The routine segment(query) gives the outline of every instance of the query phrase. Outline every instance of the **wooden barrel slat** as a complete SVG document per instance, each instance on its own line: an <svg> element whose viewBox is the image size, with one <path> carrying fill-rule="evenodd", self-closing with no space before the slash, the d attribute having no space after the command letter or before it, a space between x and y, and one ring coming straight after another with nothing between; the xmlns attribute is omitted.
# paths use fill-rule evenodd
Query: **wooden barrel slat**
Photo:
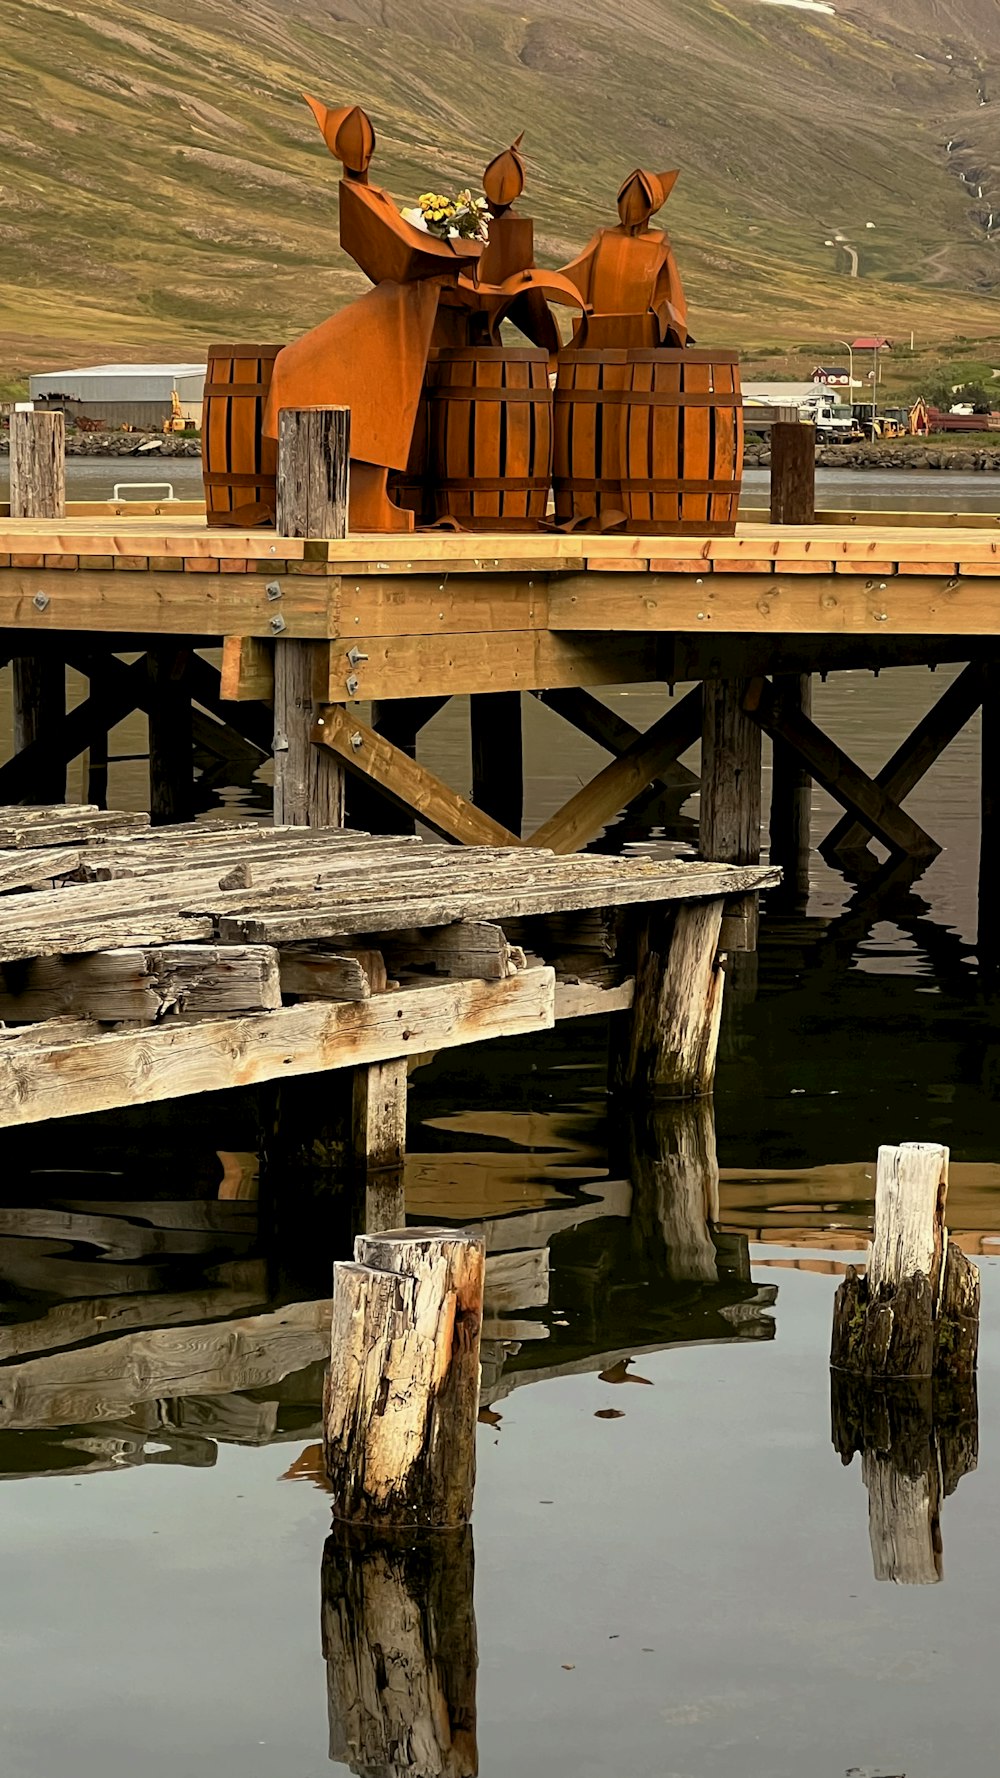
<svg viewBox="0 0 1000 1778"><path fill-rule="evenodd" d="M202 437L203 469L207 520L210 525L273 522L276 504L277 442L262 437L262 417L276 357L282 347L272 344L222 344L209 347L205 390Z"/></svg>
<svg viewBox="0 0 1000 1778"><path fill-rule="evenodd" d="M452 518L469 529L534 529L545 517L551 475L552 406L547 353L538 349L474 348L443 348L435 355L432 385L428 391L429 424L428 483L435 516Z"/></svg>
<svg viewBox="0 0 1000 1778"><path fill-rule="evenodd" d="M554 441L553 485L557 523L598 518L603 514L622 510L620 409L628 366L624 349L576 349L568 346L559 356L553 414Z"/></svg>
<svg viewBox="0 0 1000 1778"><path fill-rule="evenodd" d="M658 351L638 349L628 352L627 386L620 411L622 449L621 496L628 530L637 533L731 535L736 529L743 456L743 424L738 363L735 354L666 349Z"/></svg>

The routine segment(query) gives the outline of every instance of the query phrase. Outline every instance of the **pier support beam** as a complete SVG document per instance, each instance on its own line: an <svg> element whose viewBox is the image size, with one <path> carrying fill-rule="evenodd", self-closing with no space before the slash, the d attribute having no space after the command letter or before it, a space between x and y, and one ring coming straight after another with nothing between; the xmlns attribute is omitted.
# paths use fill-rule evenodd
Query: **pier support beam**
<svg viewBox="0 0 1000 1778"><path fill-rule="evenodd" d="M313 826L342 826L344 818L344 770L333 755L312 745L316 683L329 650L322 644L278 637L275 646L274 699L274 825ZM277 489L277 529L279 536L326 540L347 536L350 417L348 408L283 409L279 417Z"/></svg>
<svg viewBox="0 0 1000 1778"><path fill-rule="evenodd" d="M405 1166L408 1066L405 1057L360 1067L353 1071L352 1140L359 1233L371 1233L403 1226L405 1219L404 1170Z"/></svg>
<svg viewBox="0 0 1000 1778"><path fill-rule="evenodd" d="M473 694L470 698L470 713L472 756L472 802L515 834L520 835L523 816L523 750L521 694L516 692Z"/></svg>
<svg viewBox="0 0 1000 1778"><path fill-rule="evenodd" d="M150 812L153 823L159 825L191 821L194 812L193 755L193 721L189 674L191 650L169 644L152 646L147 652Z"/></svg>
<svg viewBox="0 0 1000 1778"><path fill-rule="evenodd" d="M709 1094L713 1089L725 980L719 952L724 902L716 900L683 904L672 916L662 909L650 909L638 933L634 997L627 1034L612 1063L613 1086L635 1096L683 1099Z"/></svg>
<svg viewBox="0 0 1000 1778"><path fill-rule="evenodd" d="M770 862L782 868L783 878L780 888L772 892L768 905L802 909L808 900L811 844L811 801L812 781L799 756L779 737L774 739L770 815ZM806 675L775 675L774 688L781 709L798 713L808 719L811 715L812 678Z"/></svg>
<svg viewBox="0 0 1000 1778"><path fill-rule="evenodd" d="M750 682L744 679L706 680L704 690L699 850L702 857L713 862L757 864L760 857L761 804L761 737L759 728L743 706ZM724 950L754 951L757 937L757 896L736 897L727 909L722 942Z"/></svg>
<svg viewBox="0 0 1000 1778"><path fill-rule="evenodd" d="M33 744L38 752L23 800L42 804L64 802L66 793L66 765L56 749L49 750L48 740L52 727L66 716L65 662L47 653L15 656L12 663L13 687L13 748L15 755ZM37 519L62 518L65 514L65 420L62 412L14 410L10 419L10 506L11 518Z"/></svg>

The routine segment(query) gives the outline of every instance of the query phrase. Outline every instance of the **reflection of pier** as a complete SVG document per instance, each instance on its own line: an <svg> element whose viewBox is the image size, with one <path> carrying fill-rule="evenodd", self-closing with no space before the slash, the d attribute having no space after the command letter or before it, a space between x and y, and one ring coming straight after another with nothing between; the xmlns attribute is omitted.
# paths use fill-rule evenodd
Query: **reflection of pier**
<svg viewBox="0 0 1000 1778"><path fill-rule="evenodd" d="M220 1441L262 1444L318 1437L324 1361L329 1348L329 1302L274 1302L274 1279L294 1295L293 1276L255 1199L132 1199L126 1183L105 1181L103 1199L61 1198L34 1207L0 1206L0 1264L9 1306L22 1317L0 1325L0 1474L69 1473L145 1462L211 1464ZM476 1172L441 1155L411 1158L417 1220L459 1209L458 1221L484 1234L488 1248L483 1375L483 1403L495 1402L521 1384L581 1372L606 1372L639 1353L702 1342L771 1338L773 1291L752 1284L745 1240L716 1231L714 1132L710 1109L704 1104L667 1111L633 1130L631 1163L617 1180L601 1176L600 1157L568 1132L562 1115L480 1113L492 1133L533 1138L534 1154L508 1146L478 1151ZM233 1187L233 1156L216 1165L224 1190ZM499 1209L495 1216L468 1215L474 1201ZM550 1269L558 1279L554 1310ZM461 1191L473 1194L462 1215Z"/></svg>

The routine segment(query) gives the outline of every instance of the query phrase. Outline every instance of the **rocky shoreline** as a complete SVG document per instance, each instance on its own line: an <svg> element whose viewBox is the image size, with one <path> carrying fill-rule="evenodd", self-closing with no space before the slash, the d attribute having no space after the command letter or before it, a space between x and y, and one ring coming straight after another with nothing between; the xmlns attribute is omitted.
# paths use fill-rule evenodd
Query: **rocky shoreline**
<svg viewBox="0 0 1000 1778"><path fill-rule="evenodd" d="M962 446L950 443L895 446L888 442L880 445L868 443L816 446L817 467L859 471L952 471L964 473L1000 473L1000 443L994 448ZM745 468L761 468L770 466L770 447L765 439L754 437L746 440Z"/></svg>
<svg viewBox="0 0 1000 1778"><path fill-rule="evenodd" d="M122 458L135 456L154 461L166 458L199 458L201 454L200 435L194 438L160 433L125 433L121 432L81 433L73 432L66 437L66 456L77 458ZM9 435L3 431L0 435L0 456L9 454ZM153 445L156 449L144 448Z"/></svg>

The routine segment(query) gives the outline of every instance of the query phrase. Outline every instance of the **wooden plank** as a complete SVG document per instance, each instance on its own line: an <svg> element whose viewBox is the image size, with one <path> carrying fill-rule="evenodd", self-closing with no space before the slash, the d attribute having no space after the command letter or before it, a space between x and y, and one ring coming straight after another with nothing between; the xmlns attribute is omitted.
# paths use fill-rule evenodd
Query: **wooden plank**
<svg viewBox="0 0 1000 1778"><path fill-rule="evenodd" d="M0 852L0 894L28 888L37 883L50 882L72 874L79 868L82 854L79 848L68 850L51 847L42 851L28 850Z"/></svg>
<svg viewBox="0 0 1000 1778"><path fill-rule="evenodd" d="M222 942L280 943L332 936L332 931L376 933L411 926L446 925L457 919L505 920L568 909L622 906L740 894L774 885L779 879L777 869L677 862L646 872L581 871L575 858L572 879L564 883L537 878L511 882L483 879L476 887L449 890L442 880L413 888L404 897L390 898L376 891L367 899L346 899L334 908L329 902L319 910L307 906L219 916L218 927ZM593 859L593 864L606 866L611 861Z"/></svg>
<svg viewBox="0 0 1000 1778"><path fill-rule="evenodd" d="M12 849L58 847L77 842L88 842L109 837L120 838L147 833L150 827L149 815L119 811L100 811L94 808L68 806L64 809L41 807L31 809L7 806L0 808L0 848Z"/></svg>
<svg viewBox="0 0 1000 1778"><path fill-rule="evenodd" d="M281 989L283 995L305 999L366 1000L374 993L386 992L387 971L381 950L365 950L348 953L303 946L283 948L279 954Z"/></svg>
<svg viewBox="0 0 1000 1778"><path fill-rule="evenodd" d="M695 688L631 745L537 830L530 841L533 846L546 846L561 854L574 852L597 836L609 820L661 775L668 765L693 744L701 725L702 688Z"/></svg>
<svg viewBox="0 0 1000 1778"><path fill-rule="evenodd" d="M440 636L461 633L518 632L547 629L548 582L545 573L469 571L466 563L461 571L433 581L427 573L417 578L413 564L391 576L380 572L356 580L345 572L341 583L340 606L341 635L349 639L356 635L387 637L423 633Z"/></svg>
<svg viewBox="0 0 1000 1778"><path fill-rule="evenodd" d="M784 741L804 759L813 777L893 851L902 851L914 857L934 858L941 847L835 744L803 714L781 708L776 692L765 680L755 679L750 685L745 702L746 711L768 732Z"/></svg>
<svg viewBox="0 0 1000 1778"><path fill-rule="evenodd" d="M313 733L314 742L336 754L351 771L371 779L393 800L443 836L464 844L519 846L519 838L453 791L426 768L334 704L322 708Z"/></svg>
<svg viewBox="0 0 1000 1778"><path fill-rule="evenodd" d="M282 1005L277 953L269 947L180 945L146 949L124 949L71 957L53 956L0 966L0 1020L22 1022L41 1020L64 1014L104 1021L135 1020L149 1023L168 1015L203 1016L272 1009Z"/></svg>
<svg viewBox="0 0 1000 1778"><path fill-rule="evenodd" d="M405 1160L408 1077L406 1057L358 1067L354 1072L352 1099L352 1143L354 1166L361 1171L400 1170Z"/></svg>
<svg viewBox="0 0 1000 1778"><path fill-rule="evenodd" d="M339 578L280 578L281 601L268 599L266 575L235 575L212 571L195 575L148 572L136 574L84 571L60 577L57 586L50 575L33 569L0 569L0 627L20 634L53 631L113 632L134 635L176 635L218 637L233 634L271 639L275 634L273 620L280 615L284 637L320 638L338 634ZM41 609L33 603L38 597L46 601Z"/></svg>
<svg viewBox="0 0 1000 1778"><path fill-rule="evenodd" d="M21 1055L0 1044L0 1125L20 1125L137 1103L146 1103L353 1065L361 1065L497 1037L551 1028L554 1022L554 971L539 967L497 983L451 982L380 995L359 1003L308 1003L258 1015L108 1033L96 1038Z"/></svg>
<svg viewBox="0 0 1000 1778"><path fill-rule="evenodd" d="M697 632L708 626L716 633L809 635L994 636L1000 632L1000 596L987 576L894 577L888 583L875 576L796 575L777 572L770 576L736 575L589 576L569 574L553 579L550 591L550 621L557 630L616 632Z"/></svg>
<svg viewBox="0 0 1000 1778"><path fill-rule="evenodd" d="M223 641L223 651L220 690L221 699L231 701L247 701L256 700L273 704L274 692L274 659L272 646L255 637L226 636Z"/></svg>
<svg viewBox="0 0 1000 1778"><path fill-rule="evenodd" d="M585 982L561 980L557 978L555 994L555 1015L557 1021L572 1018L605 1015L629 1010L634 1004L635 980L631 977L619 983L607 986Z"/></svg>
<svg viewBox="0 0 1000 1778"><path fill-rule="evenodd" d="M485 631L453 635L409 634L387 639L365 635L344 638L331 648L327 696L332 703L371 699L544 689L592 684L605 685L655 681L659 676L656 637L633 640L604 639L599 642L541 631ZM363 656L354 666L348 659L348 646ZM564 629L571 630L576 626L569 620Z"/></svg>
<svg viewBox="0 0 1000 1778"><path fill-rule="evenodd" d="M392 974L410 971L451 979L472 978L486 980L502 980L517 973L526 966L523 948L509 944L500 925L480 921L463 920L425 932L409 931L393 932L386 940L384 949L387 965Z"/></svg>
<svg viewBox="0 0 1000 1778"><path fill-rule="evenodd" d="M895 803L900 804L965 726L982 703L986 682L984 668L973 662L964 670L923 718L878 774L875 781ZM870 831L847 814L841 819L826 837L820 849L824 856L867 845Z"/></svg>

